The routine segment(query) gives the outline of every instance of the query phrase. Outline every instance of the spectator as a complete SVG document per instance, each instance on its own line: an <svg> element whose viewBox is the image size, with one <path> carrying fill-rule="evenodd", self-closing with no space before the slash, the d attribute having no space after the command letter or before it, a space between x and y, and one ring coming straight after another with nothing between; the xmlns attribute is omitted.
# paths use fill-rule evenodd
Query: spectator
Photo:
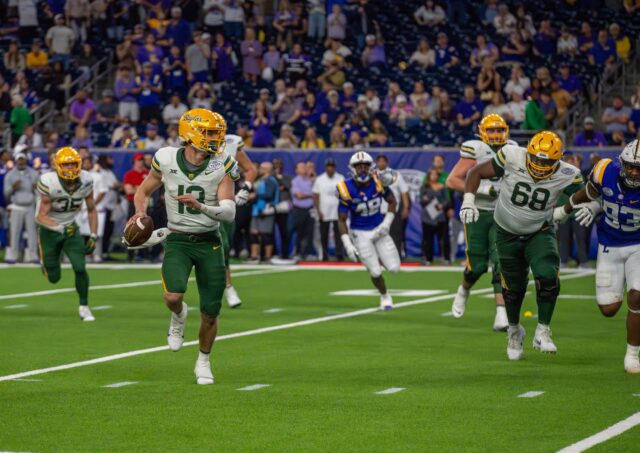
<svg viewBox="0 0 640 453"><path fill-rule="evenodd" d="M507 41L501 49L502 61L506 63L524 63L529 50L527 45L518 33L512 33Z"/></svg>
<svg viewBox="0 0 640 453"><path fill-rule="evenodd" d="M288 84L295 85L298 80L307 78L305 77L311 72L311 61L308 55L303 52L302 47L299 43L295 43L293 46L291 51L285 54L282 58L282 62L283 68Z"/></svg>
<svg viewBox="0 0 640 453"><path fill-rule="evenodd" d="M481 114L484 109L483 103L477 98L473 86L467 85L464 89L464 94L463 99L458 102L455 107L457 124L460 127L466 128L470 126L481 118Z"/></svg>
<svg viewBox="0 0 640 453"><path fill-rule="evenodd" d="M262 162L259 167L258 172L258 178L255 184L255 188L256 200L252 208L252 215L250 228L251 240L251 260L256 261L260 260L261 251L263 250L263 260L267 261L272 258L274 242L273 237L276 214L274 208L280 201L279 182L273 175L273 165L269 162Z"/></svg>
<svg viewBox="0 0 640 453"><path fill-rule="evenodd" d="M8 7L17 7L18 25L18 35L22 43L29 43L38 32L39 21L38 18L38 9L36 0L23 0L21 1L9 2Z"/></svg>
<svg viewBox="0 0 640 453"><path fill-rule="evenodd" d="M325 7L326 2L323 0L307 0L309 13L308 26L308 37L321 42L325 35L326 27L326 16Z"/></svg>
<svg viewBox="0 0 640 453"><path fill-rule="evenodd" d="M540 92L535 88L531 93L530 100L526 103L524 123L522 124L522 128L526 130L538 131L543 130L548 128L548 123L545 117L545 115L540 105Z"/></svg>
<svg viewBox="0 0 640 453"><path fill-rule="evenodd" d="M330 157L325 160L325 172L318 176L315 180L312 187L314 204L320 225L320 237L321 247L319 261L329 261L329 256L328 249L330 230L333 229L336 255L337 261L342 261L343 257L342 245L339 239L340 235L338 229L338 207L339 201L336 195L336 187L339 182L344 180L344 176L336 172L336 163L334 159Z"/></svg>
<svg viewBox="0 0 640 453"><path fill-rule="evenodd" d="M300 2L294 4L294 10L295 18L292 27L293 39L298 41L302 41L306 37L308 30L308 14L306 10L304 5Z"/></svg>
<svg viewBox="0 0 640 453"><path fill-rule="evenodd" d="M303 124L308 127L319 122L321 113L321 110L316 101L316 96L312 93L306 93L305 100L302 105L300 119Z"/></svg>
<svg viewBox="0 0 640 453"><path fill-rule="evenodd" d="M208 33L203 34L199 31L193 32L193 43L187 47L185 54L185 58L187 74L187 78L191 83L195 82L206 83L208 79L209 67L209 61L211 58L211 50L209 42L210 36Z"/></svg>
<svg viewBox="0 0 640 453"><path fill-rule="evenodd" d="M255 38L255 30L251 28L247 28L245 31L245 38L241 43L241 52L243 59L243 75L246 80L250 81L255 85L260 74L261 57L263 52L262 43Z"/></svg>
<svg viewBox="0 0 640 453"><path fill-rule="evenodd" d="M283 123L292 124L298 121L301 113L302 103L295 96L295 88L292 87L288 87L283 98L276 102L273 106L273 111L275 114L277 123Z"/></svg>
<svg viewBox="0 0 640 453"><path fill-rule="evenodd" d="M549 89L551 85L552 80L550 72L548 68L544 66L536 68L536 79L540 82L540 86L535 88L542 89Z"/></svg>
<svg viewBox="0 0 640 453"><path fill-rule="evenodd" d="M170 99L170 103L165 106L162 112L162 118L165 124L170 125L177 125L180 118L188 109L188 108L185 104L181 102L180 98L177 94L173 94Z"/></svg>
<svg viewBox="0 0 640 453"><path fill-rule="evenodd" d="M323 54L322 62L323 66L328 66L331 61L335 61L339 67L343 67L350 64L349 62L352 55L352 51L346 46L341 42L337 40L328 40L328 48Z"/></svg>
<svg viewBox="0 0 640 453"><path fill-rule="evenodd" d="M437 44L435 48L435 55L436 53L435 62L437 67L447 69L451 68L459 64L460 60L456 48L448 43L448 37L443 31L437 34Z"/></svg>
<svg viewBox="0 0 640 453"><path fill-rule="evenodd" d="M69 118L72 123L82 126L89 126L95 123L97 118L96 115L96 108L94 103L87 95L85 88L80 88L77 93L75 99L71 104L69 108Z"/></svg>
<svg viewBox="0 0 640 453"><path fill-rule="evenodd" d="M590 53L595 43L596 38L593 34L591 26L588 22L582 22L580 36L578 36L578 48L581 53L586 54Z"/></svg>
<svg viewBox="0 0 640 453"><path fill-rule="evenodd" d="M34 39L31 47L31 51L27 54L26 61L26 68L32 71L37 72L41 71L48 66L48 54L42 50L42 41L38 38ZM5 66L6 68L6 61Z"/></svg>
<svg viewBox="0 0 640 453"><path fill-rule="evenodd" d="M486 58L482 62L482 68L478 75L476 87L480 94L480 99L485 102L487 102L491 100L495 92L501 92L501 78L499 73L494 68L490 59Z"/></svg>
<svg viewBox="0 0 640 453"><path fill-rule="evenodd" d="M435 66L435 52L432 48L431 50L429 42L426 38L421 38L418 45L417 49L413 53L410 58L408 64L415 63L423 69L427 69L432 66Z"/></svg>
<svg viewBox="0 0 640 453"><path fill-rule="evenodd" d="M205 0L203 5L204 21L204 25L207 32L211 35L224 32L224 0Z"/></svg>
<svg viewBox="0 0 640 453"><path fill-rule="evenodd" d="M513 122L517 124L522 123L525 119L525 113L527 102L523 98L522 94L518 91L513 91L511 94L511 101L507 103L508 112Z"/></svg>
<svg viewBox="0 0 640 453"><path fill-rule="evenodd" d="M128 124L123 124L120 128L116 128L113 133L112 138L112 145L114 148L131 149L138 149L138 140L137 135L134 128L133 128Z"/></svg>
<svg viewBox="0 0 640 453"><path fill-rule="evenodd" d="M559 67L559 77L556 78L561 88L567 91L571 95L572 99L576 99L580 94L582 90L582 83L579 77L575 75L571 74L570 67L568 63L561 63Z"/></svg>
<svg viewBox="0 0 640 453"><path fill-rule="evenodd" d="M18 43L15 41L11 41L8 48L3 57L4 68L14 74L25 70L25 59L18 47Z"/></svg>
<svg viewBox="0 0 640 453"><path fill-rule="evenodd" d="M104 4L104 15L106 23L106 32L107 36L111 41L118 42L122 41L124 36L124 27L128 11L128 7L123 2L117 1L109 1ZM98 3L93 2L97 7Z"/></svg>
<svg viewBox="0 0 640 453"><path fill-rule="evenodd" d="M66 26L64 16L61 14L57 14L54 19L55 25L48 30L45 38L46 44L52 56L51 61L62 61L65 70L68 70L70 55L75 42L75 35L71 28Z"/></svg>
<svg viewBox="0 0 640 453"><path fill-rule="evenodd" d="M370 131L366 139L366 143L373 147L385 147L390 146L389 135L387 130L382 122L379 118L374 118L371 123Z"/></svg>
<svg viewBox="0 0 640 453"><path fill-rule="evenodd" d="M124 41L116 46L116 56L119 66L123 66L136 67L136 47L133 41L133 37L132 32L128 31L124 33Z"/></svg>
<svg viewBox="0 0 640 453"><path fill-rule="evenodd" d="M539 104L544 114L545 119L549 125L552 125L555 120L558 116L557 107L553 99L549 90L542 90L540 94L540 99Z"/></svg>
<svg viewBox="0 0 640 453"><path fill-rule="evenodd" d="M26 107L30 109L30 110L35 109L40 101L38 97L37 92L30 87L28 80L25 78L19 81L19 89L18 93L22 96Z"/></svg>
<svg viewBox="0 0 640 453"><path fill-rule="evenodd" d="M235 71L235 62L234 64L235 55L230 42L225 40L225 36L218 32L215 36L215 45L212 54L212 60L214 60L216 64L216 83L213 85L218 87L218 92L220 91L220 87L233 79Z"/></svg>
<svg viewBox="0 0 640 453"><path fill-rule="evenodd" d="M476 47L471 51L470 60L471 67L482 66L483 61L487 61L493 65L498 61L500 55L497 46L490 42L487 42L485 35L479 34L476 38Z"/></svg>
<svg viewBox="0 0 640 453"><path fill-rule="evenodd" d="M280 202L291 202L291 188L292 178L288 175L284 174L282 160L277 158L273 160L273 175L278 183L279 195ZM289 256L289 212L282 212L275 215L275 222L278 227L281 240L281 248L280 257L287 260Z"/></svg>
<svg viewBox="0 0 640 453"><path fill-rule="evenodd" d="M141 153L136 153L133 158L133 167L124 174L123 183L124 192L128 202L128 217L131 217L136 211L133 199L135 193L137 189L142 183L150 171L144 166L144 155ZM134 251L128 251L128 260L132 262Z"/></svg>
<svg viewBox="0 0 640 453"><path fill-rule="evenodd" d="M343 41L346 37L347 18L342 12L341 6L337 3L334 3L332 7L332 11L327 17L327 37L330 39Z"/></svg>
<svg viewBox="0 0 640 453"><path fill-rule="evenodd" d="M571 95L565 90L561 88L559 83L554 80L551 85L551 96L556 105L557 110L557 114L558 120L564 119L565 116L572 102Z"/></svg>
<svg viewBox="0 0 640 453"><path fill-rule="evenodd" d="M377 113L380 109L381 103L380 98L378 97L375 89L371 87L367 87L365 90L365 94L367 106L368 110L369 108L373 114Z"/></svg>
<svg viewBox="0 0 640 453"><path fill-rule="evenodd" d="M425 264L430 265L434 259L434 240L437 235L439 247L444 263L448 265L451 254L451 249L449 237L449 229L447 212L450 207L449 202L449 195L443 183L438 181L440 176L437 170L431 169L428 173L423 185L420 190L420 203L423 209L422 213L423 247Z"/></svg>
<svg viewBox="0 0 640 453"><path fill-rule="evenodd" d="M557 42L557 53L562 56L574 57L578 51L578 42L576 37L572 34L567 26L563 25L561 29L561 34Z"/></svg>
<svg viewBox="0 0 640 453"><path fill-rule="evenodd" d="M621 149L626 145L626 140L625 133L621 131L616 131L612 132L609 140L608 145L616 148Z"/></svg>
<svg viewBox="0 0 640 453"><path fill-rule="evenodd" d="M330 61L328 67L328 69L318 77L318 82L321 83L327 82L331 84L334 89L340 89L345 82L346 78L345 74L339 67L338 63L335 61Z"/></svg>
<svg viewBox="0 0 640 453"><path fill-rule="evenodd" d="M191 29L187 21L182 18L182 9L178 6L171 7L171 18L166 27L166 34L169 39L171 44L177 46L183 51L190 41Z"/></svg>
<svg viewBox="0 0 640 453"><path fill-rule="evenodd" d="M148 123L146 127L146 137L142 138L137 144L140 149L151 150L157 150L162 147L166 145L165 139L158 134L158 126L152 123Z"/></svg>
<svg viewBox="0 0 640 453"><path fill-rule="evenodd" d="M23 97L17 94L12 96L11 101L12 108L10 112L9 118L12 134L12 140L13 142L17 141L24 131L25 126L33 124L33 118L31 114L24 104Z"/></svg>
<svg viewBox="0 0 640 453"><path fill-rule="evenodd" d="M245 17L244 11L239 0L226 0L224 10L224 36L231 40L236 41L242 40ZM218 34L222 34L219 31Z"/></svg>
<svg viewBox="0 0 640 453"><path fill-rule="evenodd" d="M213 105L216 99L214 94L211 88L208 84L204 83L196 82L191 88L189 92L187 97L191 108L204 108L208 110L213 110Z"/></svg>
<svg viewBox="0 0 640 453"><path fill-rule="evenodd" d="M27 165L27 155L21 152L14 155L15 167L7 172L4 178L3 185L4 198L10 209L9 222L10 220L9 230L11 234L9 245L6 250L5 263L15 263L18 258L23 229L27 231L28 247L24 257L24 262L38 263L37 250L38 250L36 232L35 216L36 196L35 189L39 176L38 172Z"/></svg>
<svg viewBox="0 0 640 453"><path fill-rule="evenodd" d="M135 85L132 92L138 96L138 104L140 107L140 118L143 122L147 122L153 119L160 120L160 95L162 92L162 82L159 74L154 74L152 70L152 64L149 62L144 62L142 74L135 78Z"/></svg>
<svg viewBox="0 0 640 453"><path fill-rule="evenodd" d="M365 46L361 58L363 67L373 67L377 66L381 68L386 67L386 58L384 46L384 42L381 35L377 35L368 34L365 39Z"/></svg>
<svg viewBox="0 0 640 453"><path fill-rule="evenodd" d="M517 91L522 95L530 88L531 84L530 80L524 73L520 64L514 64L511 69L511 76L504 89L505 94L509 96L515 91Z"/></svg>
<svg viewBox="0 0 640 453"><path fill-rule="evenodd" d="M344 121L346 117L345 113L340 103L340 99L338 94L335 90L329 91L328 98L329 103L326 107L321 115L321 124L326 125L341 125Z"/></svg>
<svg viewBox="0 0 640 453"><path fill-rule="evenodd" d="M270 147L273 143L273 136L270 129L271 123L271 115L268 111L264 101L258 100L255 105L254 110L254 114L251 118L250 123L250 127L253 131L253 136L252 147Z"/></svg>
<svg viewBox="0 0 640 453"><path fill-rule="evenodd" d="M35 149L43 148L44 145L41 133L36 132L34 126L29 124L24 127L23 133L18 140L15 147L23 147L24 152L28 154L31 151Z"/></svg>
<svg viewBox="0 0 640 453"><path fill-rule="evenodd" d="M171 93L176 93L184 97L188 91L188 86L187 82L188 72L181 48L176 45L172 45L170 48L169 55L164 59L163 68L163 73L165 81L165 88Z"/></svg>
<svg viewBox="0 0 640 453"><path fill-rule="evenodd" d="M483 25L493 24L493 22L498 13L497 4L497 0L488 0L485 2L485 7L484 12L482 16L482 21Z"/></svg>
<svg viewBox="0 0 640 453"><path fill-rule="evenodd" d="M409 96L410 103L415 107L421 99L425 101L429 99L429 95L425 89L424 82L421 80L417 80L414 84L413 92Z"/></svg>
<svg viewBox="0 0 640 453"><path fill-rule="evenodd" d="M413 106L408 103L405 95L398 95L394 104L390 111L389 120L403 129L410 129L418 125L419 119L415 113Z"/></svg>
<svg viewBox="0 0 640 453"><path fill-rule="evenodd" d="M631 51L631 42L628 36L622 33L619 24L613 22L609 27L609 32L611 36L611 39L615 44L616 53L617 57L622 59L628 62Z"/></svg>
<svg viewBox="0 0 640 453"><path fill-rule="evenodd" d="M511 122L512 120L511 114L506 104L502 95L499 91L493 92L493 95L490 104L486 106L483 112L483 116L486 116L490 114L497 114L504 118L506 122Z"/></svg>
<svg viewBox="0 0 640 453"><path fill-rule="evenodd" d="M602 121L605 125L605 131L608 133L612 133L618 131L623 133L627 132L628 123L631 113L631 108L624 106L624 102L622 96L614 96L611 107L606 108L602 117Z"/></svg>
<svg viewBox="0 0 640 453"><path fill-rule="evenodd" d="M295 167L296 177L292 179L291 191L293 207L292 214L292 229L296 234L296 253L301 257L309 256L313 254L312 245L312 240L314 224L314 220L311 215L311 211L313 207L313 180L310 176L305 162L298 162Z"/></svg>
<svg viewBox="0 0 640 453"><path fill-rule="evenodd" d="M134 122L138 122L140 113L136 95L134 91L136 83L131 71L131 67L127 66L120 66L114 85L115 98L119 101L119 118L127 118Z"/></svg>
<svg viewBox="0 0 640 453"><path fill-rule="evenodd" d="M358 0L356 3L358 9L355 10L356 14L354 18L354 25L353 30L359 49L363 49L365 42L365 37L370 34L377 35L380 33L378 24L376 20L377 11L374 5L369 2L369 0Z"/></svg>
<svg viewBox="0 0 640 453"><path fill-rule="evenodd" d="M271 82L275 77L281 73L281 55L275 44L276 43L269 43L267 49L263 56L263 63L264 67L262 71L262 77L264 81Z"/></svg>
<svg viewBox="0 0 640 453"><path fill-rule="evenodd" d="M357 95L354 88L353 84L350 82L346 82L343 86L342 92L339 93L340 105L345 114L349 114L356 108L357 104Z"/></svg>
<svg viewBox="0 0 640 453"><path fill-rule="evenodd" d="M497 34L504 36L512 35L516 30L516 20L514 16L510 13L507 5L503 3L498 6L498 12L493 21L493 25L495 29Z"/></svg>
<svg viewBox="0 0 640 453"><path fill-rule="evenodd" d="M516 20L516 31L524 40L528 39L532 37L536 34L536 31L531 15L527 13L527 12L523 3L519 3L516 8L516 12L515 16Z"/></svg>
<svg viewBox="0 0 640 453"><path fill-rule="evenodd" d="M540 28L533 38L533 50L536 55L545 57L549 57L555 54L557 49L557 39L555 31L552 29L550 20L546 19L540 22Z"/></svg>
<svg viewBox="0 0 640 453"><path fill-rule="evenodd" d="M612 39L610 39L606 30L601 30L598 34L598 38L588 56L588 60L591 65L600 67L605 66L608 70L615 63L616 57L616 46Z"/></svg>
<svg viewBox="0 0 640 453"><path fill-rule="evenodd" d="M436 120L446 126L447 126L456 120L456 107L455 103L451 100L447 91L443 89L439 92L438 107L436 113Z"/></svg>
<svg viewBox="0 0 640 453"><path fill-rule="evenodd" d="M344 132L339 125L335 125L331 128L330 135L330 142L329 146L333 149L338 148L346 148L346 137Z"/></svg>
<svg viewBox="0 0 640 453"><path fill-rule="evenodd" d="M294 135L293 128L288 124L282 124L280 132L280 136L276 140L275 147L281 149L292 149L298 147L298 138Z"/></svg>
<svg viewBox="0 0 640 453"><path fill-rule="evenodd" d="M67 0L65 6L65 15L74 33L75 37L79 38L81 43L84 43L87 39L87 30L90 17L90 6L88 0Z"/></svg>
<svg viewBox="0 0 640 453"><path fill-rule="evenodd" d="M109 154L99 154L97 162L98 171L100 174L102 184L106 189L105 195L99 202L97 208L104 212L104 228L100 246L95 248L100 254L102 262L110 260L109 251L110 253L111 240L114 230L113 214L117 207L118 203L118 192L122 189L122 185L113 172L113 157Z"/></svg>
<svg viewBox="0 0 640 453"><path fill-rule="evenodd" d="M71 147L76 149L81 147L85 147L90 150L93 146L93 143L89 135L88 129L84 126L78 124L75 128L74 137L71 143Z"/></svg>
<svg viewBox="0 0 640 453"><path fill-rule="evenodd" d="M595 121L593 117L589 116L583 120L583 131L577 134L572 145L579 147L603 147L608 145L603 134L599 131L595 129Z"/></svg>
<svg viewBox="0 0 640 453"><path fill-rule="evenodd" d="M414 18L420 26L436 27L446 21L446 16L444 10L432 0L425 0L424 4L419 7L414 13Z"/></svg>
<svg viewBox="0 0 640 453"><path fill-rule="evenodd" d="M182 140L179 138L177 125L170 125L167 130L167 134L166 145L172 147L180 147L182 144ZM249 143L250 147L251 143Z"/></svg>
<svg viewBox="0 0 640 453"><path fill-rule="evenodd" d="M300 145L302 149L319 150L325 149L326 145L322 137L318 137L317 133L313 127L308 127L305 131L304 138Z"/></svg>
<svg viewBox="0 0 640 453"><path fill-rule="evenodd" d="M272 25L276 32L276 41L277 47L283 51L287 48L291 48L293 41L293 32L296 20L298 19L289 1L290 0L282 0L279 4L278 10L275 15Z"/></svg>

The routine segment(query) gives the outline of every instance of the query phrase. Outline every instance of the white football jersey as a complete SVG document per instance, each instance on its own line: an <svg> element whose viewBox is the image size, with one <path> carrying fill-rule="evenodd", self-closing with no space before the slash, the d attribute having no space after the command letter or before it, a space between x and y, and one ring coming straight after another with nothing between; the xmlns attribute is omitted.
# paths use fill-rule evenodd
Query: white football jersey
<svg viewBox="0 0 640 453"><path fill-rule="evenodd" d="M496 153L490 146L481 140L474 139L466 141L461 145L460 152L460 157L463 158L476 160L478 165L494 158ZM497 202L497 198L478 194L476 198L476 206L481 210L494 211ZM500 177L490 179L482 180L480 187L486 194L492 186L498 194L500 187ZM512 140L508 140L506 145L518 146L516 142Z"/></svg>
<svg viewBox="0 0 640 453"><path fill-rule="evenodd" d="M55 221L60 225L67 226L73 224L76 214L81 208L86 198L92 194L93 190L93 178L89 172L82 170L76 186L73 190L67 189L55 171L48 172L41 175L38 181L37 186L38 192L52 199L52 205L48 215L51 219ZM36 212L38 211L41 203L40 197L38 197Z"/></svg>
<svg viewBox="0 0 640 453"><path fill-rule="evenodd" d="M225 135L225 140L226 144L225 151L228 155L235 159L238 151L242 151L244 146L244 142L240 136L232 134Z"/></svg>
<svg viewBox="0 0 640 453"><path fill-rule="evenodd" d="M152 163L152 168L162 175L162 180L165 190L165 203L169 228L174 230L191 233L203 233L219 229L219 222L209 217L200 211L190 208L176 201L175 196L190 194L201 203L211 206L218 204L217 193L218 187L224 176L236 170L237 165L233 157L223 154L210 156L201 167L195 170L190 170L185 162L182 148L166 147L160 149L155 153Z"/></svg>
<svg viewBox="0 0 640 453"><path fill-rule="evenodd" d="M534 180L527 169L526 161L527 149L517 146L506 145L496 153L493 161L495 169L501 169L505 172L502 177L501 188L494 214L495 221L502 228L514 234L530 234L540 230L546 221L551 221L553 209L556 205L560 194L573 184L583 187L583 179L578 169L561 160L556 170L549 178L541 180Z"/></svg>

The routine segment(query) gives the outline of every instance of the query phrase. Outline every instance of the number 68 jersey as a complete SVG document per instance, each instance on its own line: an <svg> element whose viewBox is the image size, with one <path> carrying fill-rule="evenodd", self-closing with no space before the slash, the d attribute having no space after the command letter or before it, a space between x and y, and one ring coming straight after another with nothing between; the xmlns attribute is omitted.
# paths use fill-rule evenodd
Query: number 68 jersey
<svg viewBox="0 0 640 453"><path fill-rule="evenodd" d="M518 235L525 235L534 233L541 229L546 222L551 221L553 209L556 205L561 192L570 195L584 187L582 176L577 168L563 161L559 162L555 172L549 177L538 181L532 177L527 168L527 149L517 146L506 145L497 152L492 163L497 176L502 176L502 182L497 205L494 214L494 219L499 226L508 232Z"/></svg>
<svg viewBox="0 0 640 453"><path fill-rule="evenodd" d="M55 171L48 172L41 175L36 186L39 193L51 199L51 208L48 216L62 226L67 226L74 223L76 214L80 209L85 200L93 191L93 178L89 172L82 170L79 178L76 183L76 187L72 190L67 189ZM40 205L40 197L38 197L36 212L38 212Z"/></svg>
<svg viewBox="0 0 640 453"><path fill-rule="evenodd" d="M382 223L384 217L380 210L383 199L386 199L392 192L388 187L384 187L376 176L372 176L366 185L359 185L352 179L344 180L337 184L338 195L339 199L338 211L341 213L350 213L350 227L354 230L372 230Z"/></svg>
<svg viewBox="0 0 640 453"><path fill-rule="evenodd" d="M640 190L626 189L620 180L620 174L621 168L620 163L609 159L602 159L595 166L589 178L589 184L600 194L603 212L597 226L598 238L599 243L605 246L617 247L640 244Z"/></svg>

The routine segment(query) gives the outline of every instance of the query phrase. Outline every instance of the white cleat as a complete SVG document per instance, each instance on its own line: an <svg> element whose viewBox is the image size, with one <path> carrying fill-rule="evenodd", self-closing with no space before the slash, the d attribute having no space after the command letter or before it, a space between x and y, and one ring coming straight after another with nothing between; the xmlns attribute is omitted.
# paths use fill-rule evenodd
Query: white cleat
<svg viewBox="0 0 640 453"><path fill-rule="evenodd" d="M493 328L494 331L506 331L508 328L508 320L505 306L498 305L496 308L496 314L494 319Z"/></svg>
<svg viewBox="0 0 640 453"><path fill-rule="evenodd" d="M194 372L196 376L196 381L198 385L209 385L214 384L214 378L211 369L210 362L208 361L205 362L197 359Z"/></svg>
<svg viewBox="0 0 640 453"><path fill-rule="evenodd" d="M92 313L88 306L83 305L79 305L79 315L82 321L87 322L95 321L95 318Z"/></svg>
<svg viewBox="0 0 640 453"><path fill-rule="evenodd" d="M640 360L636 354L636 356L630 355L625 355L624 362L624 368L627 373L632 374L640 374Z"/></svg>
<svg viewBox="0 0 640 453"><path fill-rule="evenodd" d="M550 327L546 325L538 324L536 328L535 334L533 340L533 348L539 350L544 353L550 353L554 354L557 353L557 348L553 341L551 337L551 331Z"/></svg>
<svg viewBox="0 0 640 453"><path fill-rule="evenodd" d="M393 301L391 295L387 293L380 295L380 309L384 311L388 311L393 309Z"/></svg>
<svg viewBox="0 0 640 453"><path fill-rule="evenodd" d="M458 288L457 293L454 299L451 309L452 314L454 318L461 318L464 314L466 307L466 303L470 294L469 290L464 289L461 284Z"/></svg>
<svg viewBox="0 0 640 453"><path fill-rule="evenodd" d="M241 299L239 297L237 292L233 286L228 286L226 289L225 294L227 301L228 305L231 309L239 307L242 303Z"/></svg>
<svg viewBox="0 0 640 453"><path fill-rule="evenodd" d="M180 350L184 342L184 333L185 325L188 313L188 307L186 303L182 301L182 311L180 316L172 312L168 334L167 336L168 344L171 350L175 352Z"/></svg>
<svg viewBox="0 0 640 453"><path fill-rule="evenodd" d="M523 343L526 333L524 328L519 324L516 326L508 326L508 342L507 353L509 360L520 360L523 356Z"/></svg>

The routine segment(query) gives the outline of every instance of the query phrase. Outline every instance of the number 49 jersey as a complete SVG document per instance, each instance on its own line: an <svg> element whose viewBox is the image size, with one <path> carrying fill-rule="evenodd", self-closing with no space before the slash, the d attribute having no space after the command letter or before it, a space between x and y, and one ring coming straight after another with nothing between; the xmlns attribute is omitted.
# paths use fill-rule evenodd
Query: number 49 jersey
<svg viewBox="0 0 640 453"><path fill-rule="evenodd" d="M378 226L382 221L384 217L380 210L383 199L385 199L393 192L387 187L383 187L382 183L373 175L366 185L357 185L353 179L344 180L337 184L338 195L340 203L337 210L341 213L350 213L351 220L350 225L351 229L356 230L372 230Z"/></svg>
<svg viewBox="0 0 640 453"><path fill-rule="evenodd" d="M601 245L614 247L640 244L640 190L627 189L620 181L620 174L621 168L620 163L607 159L602 159L596 164L589 178L590 185L595 188L600 195L603 209L603 214L597 224L598 240Z"/></svg>
<svg viewBox="0 0 640 453"><path fill-rule="evenodd" d="M80 209L85 200L93 191L93 178L89 172L82 170L75 189L69 191L60 179L55 171L48 172L41 175L37 184L37 189L39 193L50 198L52 202L50 211L48 216L62 226L67 226L74 223L76 214ZM40 198L38 197L36 212L39 210L40 202Z"/></svg>

